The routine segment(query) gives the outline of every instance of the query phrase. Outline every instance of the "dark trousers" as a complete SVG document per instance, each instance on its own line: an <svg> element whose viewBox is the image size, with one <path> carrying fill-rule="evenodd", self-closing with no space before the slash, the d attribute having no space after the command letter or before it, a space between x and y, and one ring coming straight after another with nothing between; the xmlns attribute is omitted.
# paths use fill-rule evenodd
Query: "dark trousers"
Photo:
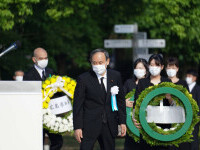
<svg viewBox="0 0 200 150"><path fill-rule="evenodd" d="M101 131L98 137L96 138L92 138L84 137L84 133L83 136L83 138L80 146L80 150L93 150L94 145L97 140L98 140L101 150L115 150L115 139L111 134L110 130L107 123L103 123Z"/></svg>
<svg viewBox="0 0 200 150"><path fill-rule="evenodd" d="M63 140L62 135L50 133L45 129L43 129L43 142L44 144L45 134L47 134L50 140L50 150L60 150L61 149L63 144Z"/></svg>
<svg viewBox="0 0 200 150"><path fill-rule="evenodd" d="M128 133L126 133L124 146L124 150L140 150L140 143L139 142L135 142L133 138L128 135Z"/></svg>

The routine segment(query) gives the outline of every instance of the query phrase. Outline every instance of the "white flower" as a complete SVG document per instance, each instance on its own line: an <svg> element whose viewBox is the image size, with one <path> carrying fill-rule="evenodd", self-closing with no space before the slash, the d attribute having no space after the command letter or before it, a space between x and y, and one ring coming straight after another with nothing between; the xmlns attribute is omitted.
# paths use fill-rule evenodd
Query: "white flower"
<svg viewBox="0 0 200 150"><path fill-rule="evenodd" d="M68 124L68 123L67 119L64 119L62 120L63 124Z"/></svg>
<svg viewBox="0 0 200 150"><path fill-rule="evenodd" d="M55 127L59 127L60 124L57 122L55 123Z"/></svg>
<svg viewBox="0 0 200 150"><path fill-rule="evenodd" d="M166 128L162 131L168 131L170 130Z"/></svg>
<svg viewBox="0 0 200 150"><path fill-rule="evenodd" d="M47 123L46 126L49 127L51 126L50 123Z"/></svg>
<svg viewBox="0 0 200 150"><path fill-rule="evenodd" d="M56 120L57 122L61 123L62 121L61 117L57 117Z"/></svg>
<svg viewBox="0 0 200 150"><path fill-rule="evenodd" d="M58 131L58 127L54 127L53 131L54 129L54 131Z"/></svg>
<svg viewBox="0 0 200 150"><path fill-rule="evenodd" d="M170 130L175 130L177 128L173 127L175 128L170 128Z"/></svg>
<svg viewBox="0 0 200 150"><path fill-rule="evenodd" d="M115 86L111 87L111 94L113 95L117 95L119 91L119 87L118 86Z"/></svg>
<svg viewBox="0 0 200 150"><path fill-rule="evenodd" d="M68 126L66 124L63 128L64 131L68 131Z"/></svg>
<svg viewBox="0 0 200 150"><path fill-rule="evenodd" d="M51 130L55 131L56 132L62 133L66 132L70 132L74 130L73 123L73 116L72 112L65 120L65 118L57 117L53 114L51 113L50 109L47 109L43 110L43 124L47 125L45 126L47 127Z"/></svg>
<svg viewBox="0 0 200 150"><path fill-rule="evenodd" d="M156 127L159 129L161 129L161 127L159 126Z"/></svg>
<svg viewBox="0 0 200 150"><path fill-rule="evenodd" d="M61 133L62 133L62 129L60 127L58 131Z"/></svg>
<svg viewBox="0 0 200 150"><path fill-rule="evenodd" d="M53 124L50 126L51 131L52 130L55 128Z"/></svg>
<svg viewBox="0 0 200 150"><path fill-rule="evenodd" d="M51 119L51 117L47 115L47 116L44 117L44 123L48 123Z"/></svg>
<svg viewBox="0 0 200 150"><path fill-rule="evenodd" d="M43 115L44 115L48 114L48 110L46 109L41 110L43 111Z"/></svg>
<svg viewBox="0 0 200 150"><path fill-rule="evenodd" d="M48 114L51 114L51 110L50 109L46 109Z"/></svg>
<svg viewBox="0 0 200 150"><path fill-rule="evenodd" d="M60 128L64 128L64 124L61 123L59 127Z"/></svg>
<svg viewBox="0 0 200 150"><path fill-rule="evenodd" d="M52 126L56 125L55 124L55 120L51 119L52 120L48 123Z"/></svg>

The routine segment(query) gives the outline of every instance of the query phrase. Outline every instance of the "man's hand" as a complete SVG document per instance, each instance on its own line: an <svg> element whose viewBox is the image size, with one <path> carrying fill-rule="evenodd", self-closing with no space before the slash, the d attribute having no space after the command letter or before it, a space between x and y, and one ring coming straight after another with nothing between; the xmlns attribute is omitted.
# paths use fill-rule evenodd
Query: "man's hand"
<svg viewBox="0 0 200 150"><path fill-rule="evenodd" d="M134 101L130 101L130 98L126 99L126 107L133 107L133 105Z"/></svg>
<svg viewBox="0 0 200 150"><path fill-rule="evenodd" d="M78 142L79 143L81 143L81 138L83 138L82 129L76 129L74 134L76 139Z"/></svg>
<svg viewBox="0 0 200 150"><path fill-rule="evenodd" d="M136 128L141 129L141 127L140 123L137 123L137 120L133 118L134 126L135 124Z"/></svg>
<svg viewBox="0 0 200 150"><path fill-rule="evenodd" d="M126 125L124 124L122 124L120 125L121 129L121 137L124 137L126 134Z"/></svg>

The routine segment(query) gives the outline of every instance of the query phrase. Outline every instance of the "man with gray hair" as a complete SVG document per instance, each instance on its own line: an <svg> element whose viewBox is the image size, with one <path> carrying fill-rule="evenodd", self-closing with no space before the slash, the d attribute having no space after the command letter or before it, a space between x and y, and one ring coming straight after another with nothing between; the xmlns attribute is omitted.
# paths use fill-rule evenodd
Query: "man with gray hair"
<svg viewBox="0 0 200 150"><path fill-rule="evenodd" d="M90 59L92 70L82 74L78 78L74 96L73 116L75 135L76 140L81 143L80 148L82 150L92 150L97 139L102 150L115 150L115 138L118 133L118 124L121 128L121 136L124 136L126 132L126 116L125 97L123 92L122 85L121 76L119 72L106 68L109 64L109 56L108 52L102 49L97 49L92 51L90 55Z"/></svg>

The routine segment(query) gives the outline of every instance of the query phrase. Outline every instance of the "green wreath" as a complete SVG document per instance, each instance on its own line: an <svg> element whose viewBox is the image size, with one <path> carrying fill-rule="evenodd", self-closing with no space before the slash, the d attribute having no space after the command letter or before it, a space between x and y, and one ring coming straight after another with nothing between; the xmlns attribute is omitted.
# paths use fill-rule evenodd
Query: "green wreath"
<svg viewBox="0 0 200 150"><path fill-rule="evenodd" d="M192 133L194 129L194 126L198 123L200 119L198 115L199 110L198 106L196 102L192 97L192 96L188 91L187 89L180 85L176 85L172 83L168 82L164 82L164 83L159 84L145 89L139 96L136 102L135 111L135 116L136 120L141 123L142 129L140 129L140 133L145 141L152 146L159 145L165 146L174 145L178 147L179 144L185 142L189 142L194 141L190 138L193 137ZM161 128L154 123L147 123L146 118L146 109L147 105L158 106L160 102L165 96L167 93L171 94L174 101L177 106L179 106L184 107L186 114L186 119L185 123L174 124L173 123L171 128L167 130Z"/></svg>
<svg viewBox="0 0 200 150"><path fill-rule="evenodd" d="M133 138L135 142L138 142L139 141L139 137L140 135L139 131L135 126L132 119L133 115L133 108L127 107L126 106L127 119L126 117L127 131L128 135ZM126 99L129 98L130 98L130 101L134 101L135 89L134 89L128 93L125 97Z"/></svg>

